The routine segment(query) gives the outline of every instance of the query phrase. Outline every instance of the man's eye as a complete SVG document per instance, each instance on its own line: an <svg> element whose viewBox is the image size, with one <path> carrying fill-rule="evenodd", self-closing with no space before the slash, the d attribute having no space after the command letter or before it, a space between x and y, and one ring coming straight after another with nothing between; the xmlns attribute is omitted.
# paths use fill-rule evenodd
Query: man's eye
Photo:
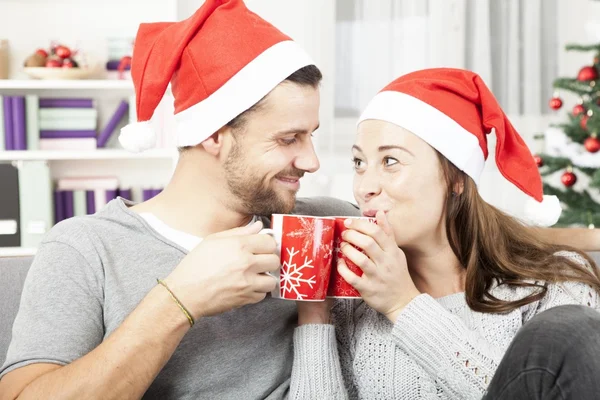
<svg viewBox="0 0 600 400"><path fill-rule="evenodd" d="M296 143L297 139L294 137L295 138L287 139L280 139L280 142L285 145L291 145L295 143Z"/></svg>

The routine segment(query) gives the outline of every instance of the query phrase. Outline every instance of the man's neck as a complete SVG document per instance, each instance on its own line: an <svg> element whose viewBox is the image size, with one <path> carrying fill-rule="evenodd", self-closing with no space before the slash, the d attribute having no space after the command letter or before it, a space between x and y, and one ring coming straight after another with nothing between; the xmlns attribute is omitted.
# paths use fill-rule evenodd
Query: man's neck
<svg viewBox="0 0 600 400"><path fill-rule="evenodd" d="M171 181L160 194L150 200L132 207L132 211L140 213L147 212L151 213L172 228L202 238L208 235L248 224L253 216L244 214L234 211L227 200L231 196L223 183L217 183L210 173L201 174L189 173L178 166ZM190 171L204 171L195 168Z"/></svg>
<svg viewBox="0 0 600 400"><path fill-rule="evenodd" d="M432 243L426 248L405 250L410 274L417 288L420 292L430 294L432 297L437 298L464 291L465 289L465 271L447 242L444 241L436 243Z"/></svg>

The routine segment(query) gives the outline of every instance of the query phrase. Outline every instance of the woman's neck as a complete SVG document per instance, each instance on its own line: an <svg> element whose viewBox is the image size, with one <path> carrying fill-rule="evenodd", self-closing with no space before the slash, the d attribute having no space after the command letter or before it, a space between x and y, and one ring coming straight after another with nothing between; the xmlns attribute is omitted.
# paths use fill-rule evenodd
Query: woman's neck
<svg viewBox="0 0 600 400"><path fill-rule="evenodd" d="M461 265L448 243L444 245L430 246L426 249L415 249L405 250L410 274L417 289L422 293L426 293L435 298L443 297L455 293L464 292L466 271Z"/></svg>

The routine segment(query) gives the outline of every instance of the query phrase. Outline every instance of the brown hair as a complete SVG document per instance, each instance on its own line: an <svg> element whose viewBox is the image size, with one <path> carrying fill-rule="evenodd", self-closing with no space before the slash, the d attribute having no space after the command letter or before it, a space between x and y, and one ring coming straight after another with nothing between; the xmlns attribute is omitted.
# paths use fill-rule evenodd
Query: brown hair
<svg viewBox="0 0 600 400"><path fill-rule="evenodd" d="M474 182L438 152L438 156L447 186L446 213L446 229L449 242L453 251L466 271L466 279L465 290L467 303L472 310L487 313L498 313L507 312L541 299L547 292L546 283L573 281L588 284L600 294L600 274L593 260L583 252L566 246L559 246L545 242L535 235L535 230L527 227L517 220L484 201L480 196ZM530 295L516 301L507 301L496 298L490 292L496 282L510 286L529 287L534 289ZM576 252L586 259L592 267L591 270L565 257L554 255L563 249ZM455 193L455 189L460 182L465 185L461 193Z"/></svg>
<svg viewBox="0 0 600 400"><path fill-rule="evenodd" d="M294 83L300 86L311 86L309 87L317 88L322 79L322 74L316 65L309 65L298 70L286 78L283 82L289 82ZM266 97L265 96L250 108L243 112L225 125L236 131L242 128L245 125L248 115L260 109Z"/></svg>

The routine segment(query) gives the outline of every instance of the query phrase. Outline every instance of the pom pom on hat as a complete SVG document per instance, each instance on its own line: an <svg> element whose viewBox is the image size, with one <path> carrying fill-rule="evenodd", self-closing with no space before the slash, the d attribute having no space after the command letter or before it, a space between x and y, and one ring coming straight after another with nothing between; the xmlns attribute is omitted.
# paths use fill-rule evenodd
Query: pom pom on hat
<svg viewBox="0 0 600 400"><path fill-rule="evenodd" d="M123 147L125 149L131 152L138 153L155 147L156 141L156 135L153 127L151 121L144 121L127 125L120 130L119 141Z"/></svg>
<svg viewBox="0 0 600 400"><path fill-rule="evenodd" d="M528 224L544 227L552 226L557 222L561 214L562 210L559 199L555 196L544 195L541 203L532 198L528 198L525 205L525 219Z"/></svg>

